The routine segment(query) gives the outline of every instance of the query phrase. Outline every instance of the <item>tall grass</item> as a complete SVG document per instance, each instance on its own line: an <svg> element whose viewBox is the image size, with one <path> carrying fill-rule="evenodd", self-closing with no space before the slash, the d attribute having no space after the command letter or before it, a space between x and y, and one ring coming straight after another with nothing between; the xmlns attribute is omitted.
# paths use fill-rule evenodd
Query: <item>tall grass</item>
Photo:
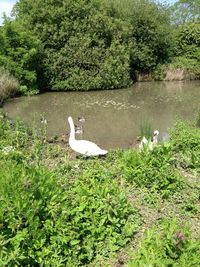
<svg viewBox="0 0 200 267"><path fill-rule="evenodd" d="M17 79L9 73L9 71L2 67L0 67L0 105L2 105L3 101L11 96L13 96L17 91L19 87L19 83Z"/></svg>
<svg viewBox="0 0 200 267"><path fill-rule="evenodd" d="M140 126L140 131L139 135L141 140L144 135L147 139L151 139L153 133L153 129L151 123L147 121L143 121Z"/></svg>

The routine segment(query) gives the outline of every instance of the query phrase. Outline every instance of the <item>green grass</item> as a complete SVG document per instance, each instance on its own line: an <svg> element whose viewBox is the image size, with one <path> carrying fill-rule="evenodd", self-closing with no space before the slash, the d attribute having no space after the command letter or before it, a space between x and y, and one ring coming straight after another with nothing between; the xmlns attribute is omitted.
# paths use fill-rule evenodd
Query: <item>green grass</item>
<svg viewBox="0 0 200 267"><path fill-rule="evenodd" d="M200 129L191 124L178 122L171 131L171 139L169 143L160 144L152 151L139 152L137 149L110 151L105 159L87 159L81 158L71 159L71 151L67 145L58 139L55 143L49 143L44 130L42 134L33 129L29 129L20 122L12 123L1 114L0 119L0 219L0 266L113 266L126 264L130 267L135 266L181 266L187 266L198 265L200 221L199 216L200 182L199 154L200 148Z"/></svg>

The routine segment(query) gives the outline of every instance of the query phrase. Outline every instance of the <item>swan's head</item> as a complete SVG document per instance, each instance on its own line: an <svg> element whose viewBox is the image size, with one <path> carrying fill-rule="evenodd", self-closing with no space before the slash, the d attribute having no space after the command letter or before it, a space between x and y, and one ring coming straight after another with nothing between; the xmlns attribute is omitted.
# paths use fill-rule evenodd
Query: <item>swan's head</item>
<svg viewBox="0 0 200 267"><path fill-rule="evenodd" d="M158 136L159 135L159 131L157 130L156 129L153 133L153 136Z"/></svg>
<svg viewBox="0 0 200 267"><path fill-rule="evenodd" d="M68 119L69 124L73 124L73 120L71 116L69 116Z"/></svg>
<svg viewBox="0 0 200 267"><path fill-rule="evenodd" d="M83 117L78 117L78 121L81 122L85 122L85 118Z"/></svg>

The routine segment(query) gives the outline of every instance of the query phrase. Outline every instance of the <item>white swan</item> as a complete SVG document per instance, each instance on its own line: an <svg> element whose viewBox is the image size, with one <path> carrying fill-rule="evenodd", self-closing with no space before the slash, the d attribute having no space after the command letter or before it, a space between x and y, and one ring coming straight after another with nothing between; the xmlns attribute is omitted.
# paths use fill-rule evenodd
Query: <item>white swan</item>
<svg viewBox="0 0 200 267"><path fill-rule="evenodd" d="M95 156L108 154L106 153L109 151L103 150L94 143L89 141L83 140L76 140L75 137L75 128L72 117L68 117L68 120L70 127L69 146L70 144L71 149L83 155L90 156Z"/></svg>
<svg viewBox="0 0 200 267"><path fill-rule="evenodd" d="M146 145L147 145L148 141L146 138L147 137L143 137L139 145L139 150L143 150Z"/></svg>
<svg viewBox="0 0 200 267"><path fill-rule="evenodd" d="M158 139L159 131L157 130L156 129L153 133L152 142L154 145L158 143Z"/></svg>
<svg viewBox="0 0 200 267"><path fill-rule="evenodd" d="M144 150L145 146L146 148L147 146L148 150L152 151L154 146L158 143L158 138L159 132L160 131L156 130L153 132L153 136L151 141L150 139L149 141L145 138L147 137L143 137L140 144L139 143L139 148L140 150Z"/></svg>

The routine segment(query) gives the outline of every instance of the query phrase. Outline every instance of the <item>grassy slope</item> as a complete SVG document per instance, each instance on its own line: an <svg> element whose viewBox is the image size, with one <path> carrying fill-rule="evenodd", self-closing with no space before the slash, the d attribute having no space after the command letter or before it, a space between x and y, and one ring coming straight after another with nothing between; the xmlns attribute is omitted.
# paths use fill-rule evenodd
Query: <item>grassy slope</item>
<svg viewBox="0 0 200 267"><path fill-rule="evenodd" d="M73 159L72 153L65 142L61 140L50 144L45 136L45 129L39 137L38 132L27 129L20 123L13 125L1 115L0 122L0 180L1 184L0 229L0 257L2 266L77 266L81 265L92 266L146 266L152 264L151 266L193 266L198 266L200 222L200 186L199 182L200 174L200 129L186 123L178 123L171 133L172 138L170 143L160 145L151 152L140 153L136 150L118 151L111 151L105 159L86 159L81 158Z"/></svg>

